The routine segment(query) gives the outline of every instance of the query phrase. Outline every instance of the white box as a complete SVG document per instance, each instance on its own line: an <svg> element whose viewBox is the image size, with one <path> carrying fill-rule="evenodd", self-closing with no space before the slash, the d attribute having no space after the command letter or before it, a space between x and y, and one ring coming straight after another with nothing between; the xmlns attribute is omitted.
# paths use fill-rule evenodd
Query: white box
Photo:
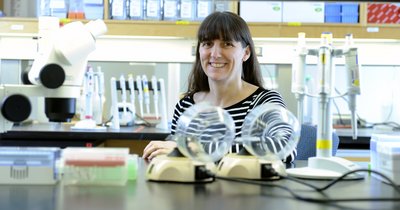
<svg viewBox="0 0 400 210"><path fill-rule="evenodd" d="M282 22L292 22L313 23L323 23L324 21L324 3L322 2L283 2L283 5Z"/></svg>
<svg viewBox="0 0 400 210"><path fill-rule="evenodd" d="M373 134L370 141L371 163L371 169L382 173L392 179L396 184L400 184L400 135L396 134ZM385 180L379 175L375 173L371 173L372 177L376 178L385 182L388 180Z"/></svg>
<svg viewBox="0 0 400 210"><path fill-rule="evenodd" d="M245 21L250 22L281 22L282 20L282 2L278 1L271 1L267 2L259 1L241 1L240 4L240 9L239 13L240 15Z"/></svg>
<svg viewBox="0 0 400 210"><path fill-rule="evenodd" d="M400 142L400 137L399 135L381 134L372 134L370 141L370 153L371 169L376 170L379 166L379 162L378 147L378 143L383 142Z"/></svg>
<svg viewBox="0 0 400 210"><path fill-rule="evenodd" d="M383 173L385 175L393 181L398 185L400 184L400 142L377 142L377 166L376 171ZM388 181L384 179L380 176L376 174L373 174L373 176L385 182L387 182Z"/></svg>

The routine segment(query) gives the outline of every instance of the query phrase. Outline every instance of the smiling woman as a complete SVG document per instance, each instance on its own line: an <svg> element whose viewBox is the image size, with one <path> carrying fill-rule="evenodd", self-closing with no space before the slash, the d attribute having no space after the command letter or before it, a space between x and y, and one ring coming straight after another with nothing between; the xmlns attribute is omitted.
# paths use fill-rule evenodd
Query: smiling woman
<svg viewBox="0 0 400 210"><path fill-rule="evenodd" d="M260 68L255 51L254 45L249 28L244 20L236 14L229 12L216 12L209 15L200 25L197 36L198 41L196 51L196 59L190 75L188 89L184 96L176 105L172 121L171 130L171 134L175 135L177 123L184 111L195 104L205 102L211 105L222 107L232 116L235 124L235 137L241 137L241 130L245 117L257 106L268 103L286 107L286 106L279 92L272 90L264 89ZM149 143L144 150L143 157L151 159L158 155L168 153L176 146L176 142L166 141L154 141ZM293 161L297 151L293 151L286 159L286 161ZM241 147L238 142L232 149L232 152L238 152Z"/></svg>

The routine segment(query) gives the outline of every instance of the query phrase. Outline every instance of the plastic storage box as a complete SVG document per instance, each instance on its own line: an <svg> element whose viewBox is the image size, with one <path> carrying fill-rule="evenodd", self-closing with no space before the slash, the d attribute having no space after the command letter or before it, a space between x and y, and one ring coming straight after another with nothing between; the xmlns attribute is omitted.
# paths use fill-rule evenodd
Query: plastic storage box
<svg viewBox="0 0 400 210"><path fill-rule="evenodd" d="M344 23L358 23L359 21L359 4L357 3L342 3L341 6L341 22Z"/></svg>
<svg viewBox="0 0 400 210"><path fill-rule="evenodd" d="M325 22L328 23L340 23L341 21L341 4L339 3L325 3Z"/></svg>
<svg viewBox="0 0 400 210"><path fill-rule="evenodd" d="M240 10L239 12L241 17L248 22L282 22L282 2L278 1L265 2L263 1L241 1L240 4Z"/></svg>
<svg viewBox="0 0 400 210"><path fill-rule="evenodd" d="M328 23L358 23L359 21L359 4L357 3L325 3L325 22Z"/></svg>
<svg viewBox="0 0 400 210"><path fill-rule="evenodd" d="M392 3L368 3L367 6L367 22L370 23L400 23L400 4Z"/></svg>
<svg viewBox="0 0 400 210"><path fill-rule="evenodd" d="M325 14L324 9L325 9L324 2L283 2L282 22L290 22L313 23L323 23L324 21Z"/></svg>
<svg viewBox="0 0 400 210"><path fill-rule="evenodd" d="M0 184L41 184L46 185L55 184L58 180L57 162L60 156L60 150L57 148L26 147L25 147L0 147Z"/></svg>
<svg viewBox="0 0 400 210"><path fill-rule="evenodd" d="M115 185L120 186L125 185L128 179L128 168L129 148L65 148L62 153L62 173L63 171L62 181L64 185Z"/></svg>
<svg viewBox="0 0 400 210"><path fill-rule="evenodd" d="M384 174L390 178L398 184L400 184L400 134L372 134L370 142L370 151L371 169L378 171ZM372 172L372 176L379 179L382 179L382 177Z"/></svg>

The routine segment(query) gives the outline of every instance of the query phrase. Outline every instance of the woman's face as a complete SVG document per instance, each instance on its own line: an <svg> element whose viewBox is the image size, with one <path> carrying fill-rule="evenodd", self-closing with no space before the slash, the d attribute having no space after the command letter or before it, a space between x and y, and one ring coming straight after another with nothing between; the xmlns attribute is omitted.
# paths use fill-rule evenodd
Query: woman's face
<svg viewBox="0 0 400 210"><path fill-rule="evenodd" d="M203 70L209 79L216 81L225 81L241 79L242 71L242 63L248 59L250 55L250 51L247 45L244 49L240 42L232 41L225 41L218 39L210 41L205 41L200 43L199 52L202 66Z"/></svg>

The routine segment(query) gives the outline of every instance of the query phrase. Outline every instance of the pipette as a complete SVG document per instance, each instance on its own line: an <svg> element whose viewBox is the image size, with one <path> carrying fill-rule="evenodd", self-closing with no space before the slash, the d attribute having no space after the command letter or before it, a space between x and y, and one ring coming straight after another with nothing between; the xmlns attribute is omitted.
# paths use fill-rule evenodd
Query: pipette
<svg viewBox="0 0 400 210"><path fill-rule="evenodd" d="M102 123L103 106L104 98L104 88L105 90L104 83L104 74L101 69L101 66L99 66L97 67L98 85L98 93L97 93L99 97L99 110L100 122L97 123Z"/></svg>
<svg viewBox="0 0 400 210"><path fill-rule="evenodd" d="M85 74L85 97L86 95L85 102L85 119L92 119L93 117L93 107L92 98L94 90L94 85L93 70L91 66L87 67L87 70Z"/></svg>
<svg viewBox="0 0 400 210"><path fill-rule="evenodd" d="M126 81L124 76L122 74L120 77L120 80L121 96L123 111L120 121L122 122L119 122L125 125L130 125L132 122L133 117L133 113L128 113L129 110L128 109L127 97L126 88Z"/></svg>
<svg viewBox="0 0 400 210"><path fill-rule="evenodd" d="M120 129L119 115L117 99L117 91L116 82L116 78L112 77L111 80L111 91L112 109L112 124L111 128L114 129Z"/></svg>
<svg viewBox="0 0 400 210"><path fill-rule="evenodd" d="M140 76L137 76L136 79L138 91L138 96L139 106L140 112L140 116L143 117L143 93L142 84L142 80Z"/></svg>
<svg viewBox="0 0 400 210"><path fill-rule="evenodd" d="M157 80L155 76L153 75L151 79L151 81L153 92L153 97L154 107L156 119L160 118L159 117L158 102L158 89Z"/></svg>
<svg viewBox="0 0 400 210"><path fill-rule="evenodd" d="M130 75L129 73L128 78L128 83L130 91L130 97L131 107L133 115L135 115L136 111L135 104L135 92L134 83L134 79L131 73Z"/></svg>
<svg viewBox="0 0 400 210"><path fill-rule="evenodd" d="M347 73L347 78L348 106L351 113L352 136L353 139L357 139L358 132L357 127L356 104L356 95L360 95L360 78L358 58L358 50L354 47L353 38L352 34L346 34L346 48L347 52L345 54L345 65Z"/></svg>
<svg viewBox="0 0 400 210"><path fill-rule="evenodd" d="M143 89L144 103L146 107L146 113L149 114L150 112L150 97L149 92L148 81L146 75L143 75L142 78L143 85Z"/></svg>

